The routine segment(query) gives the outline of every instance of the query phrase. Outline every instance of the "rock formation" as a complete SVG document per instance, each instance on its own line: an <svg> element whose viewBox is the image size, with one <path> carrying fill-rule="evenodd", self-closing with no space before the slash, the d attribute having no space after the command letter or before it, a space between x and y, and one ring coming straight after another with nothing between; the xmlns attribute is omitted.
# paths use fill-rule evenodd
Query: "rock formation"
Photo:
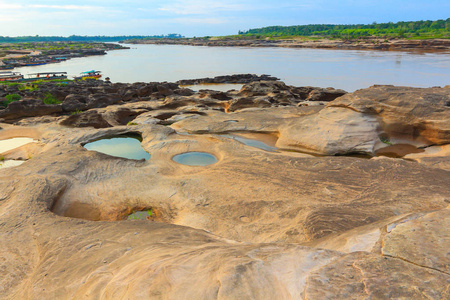
<svg viewBox="0 0 450 300"><path fill-rule="evenodd" d="M278 81L257 81L248 83L239 91L218 92L213 90L191 91L172 83L113 84L96 81L45 87L49 92L67 94L60 104L43 105L38 94L26 94L27 99L11 103L0 111L0 140L20 136L31 137L39 141L1 154L4 159L26 160L21 166L0 169L0 298L5 299L314 299L445 299L449 298L450 260L448 256L450 208L449 117L450 88L420 88L376 86L348 94L341 90L290 86ZM128 133L137 133L142 136L141 146L152 155L148 161L115 157L82 148L86 142ZM217 163L205 167L179 164L171 160L174 155L193 151L208 152L218 159ZM153 211L148 220L126 220L132 211ZM262 142L277 148L267 152L257 147ZM380 156L395 153L395 157Z"/></svg>

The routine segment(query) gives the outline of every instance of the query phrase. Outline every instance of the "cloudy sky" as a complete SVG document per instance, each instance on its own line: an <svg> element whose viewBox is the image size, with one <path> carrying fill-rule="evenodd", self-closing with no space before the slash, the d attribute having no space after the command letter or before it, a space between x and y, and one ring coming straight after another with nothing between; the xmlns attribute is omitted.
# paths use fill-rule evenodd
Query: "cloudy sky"
<svg viewBox="0 0 450 300"><path fill-rule="evenodd" d="M446 19L450 16L450 1L446 0L273 0L150 0L84 0L72 1L50 0L0 0L0 36L45 35L57 35L61 36L78 35L149 35L177 33L187 36L226 35L235 34L240 30L275 25L336 24L363 24L387 22Z"/></svg>

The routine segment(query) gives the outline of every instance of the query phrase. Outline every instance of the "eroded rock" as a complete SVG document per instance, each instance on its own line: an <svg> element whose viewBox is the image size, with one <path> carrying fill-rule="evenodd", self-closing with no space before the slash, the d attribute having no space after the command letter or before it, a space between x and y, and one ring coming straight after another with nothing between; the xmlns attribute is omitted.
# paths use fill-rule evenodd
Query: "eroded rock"
<svg viewBox="0 0 450 300"><path fill-rule="evenodd" d="M260 94L243 97L236 92L220 93L205 91L188 95L169 84L147 83L103 85L99 83L80 83L87 94L65 97L76 107L92 101L104 106L67 116L57 112L55 117L24 119L15 125L1 124L0 137L7 138L34 132L39 140L39 150L21 166L2 169L0 173L0 299L115 298L171 298L214 299L218 298L281 299L389 299L393 298L448 299L449 262L447 252L448 236L449 172L444 168L449 154L445 145L429 147L421 153L405 154L405 159L381 157L371 159L333 155L359 153L373 155L381 146L396 143L392 125L396 111L400 128L432 123L425 131L418 130L414 141L445 141L446 122L437 122L447 117L444 89L426 89L426 96L405 90L410 103L405 104L401 88L377 87L342 96L325 106L297 107L303 98L320 94L316 88L295 88L279 83L267 87L262 81L256 89L243 89ZM149 161L130 160L83 149L82 145L91 140L136 132L142 136L141 147L152 155ZM171 160L175 155L194 151L213 154L219 161L206 167L182 165ZM279 148L272 152L250 146L221 134L237 135L262 142L267 135ZM140 209L153 211L149 220L125 220L130 212ZM108 94L120 95L122 100L111 106ZM314 156L282 149L309 152L328 156ZM128 91L134 95L125 103L121 102ZM434 159L433 163L422 163L422 159ZM377 98L371 93L388 95Z"/></svg>

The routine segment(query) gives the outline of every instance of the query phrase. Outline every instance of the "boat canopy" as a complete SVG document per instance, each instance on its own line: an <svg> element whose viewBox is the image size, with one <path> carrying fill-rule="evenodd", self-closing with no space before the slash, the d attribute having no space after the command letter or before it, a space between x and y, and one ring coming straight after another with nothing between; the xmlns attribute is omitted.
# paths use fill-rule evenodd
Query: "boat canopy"
<svg viewBox="0 0 450 300"><path fill-rule="evenodd" d="M41 72L37 73L31 73L26 75L45 75L49 74L47 75L55 74L55 75L59 74L63 75L61 74L67 74L67 72Z"/></svg>
<svg viewBox="0 0 450 300"><path fill-rule="evenodd" d="M18 76L22 76L21 73L17 72L6 71L2 71L1 73L0 71L0 76L3 77Z"/></svg>
<svg viewBox="0 0 450 300"><path fill-rule="evenodd" d="M87 71L80 73L83 74L98 73L102 71L98 71L92 70L91 71Z"/></svg>
<svg viewBox="0 0 450 300"><path fill-rule="evenodd" d="M0 71L0 75L16 75L20 74L19 72L5 71Z"/></svg>

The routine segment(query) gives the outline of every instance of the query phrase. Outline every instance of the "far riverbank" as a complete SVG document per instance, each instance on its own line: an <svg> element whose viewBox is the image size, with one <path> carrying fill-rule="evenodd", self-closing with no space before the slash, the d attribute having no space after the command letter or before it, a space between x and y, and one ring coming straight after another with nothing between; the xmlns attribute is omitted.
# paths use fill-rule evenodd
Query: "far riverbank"
<svg viewBox="0 0 450 300"><path fill-rule="evenodd" d="M330 39L303 39L299 38L287 39L247 39L217 38L214 37L210 38L197 38L161 39L140 39L122 41L123 43L134 44L179 45L201 46L222 47L274 47L297 48L337 49L364 50L389 50L412 51L414 50L430 52L441 51L450 51L450 39L444 39L409 40L405 39L364 39L352 40Z"/></svg>

